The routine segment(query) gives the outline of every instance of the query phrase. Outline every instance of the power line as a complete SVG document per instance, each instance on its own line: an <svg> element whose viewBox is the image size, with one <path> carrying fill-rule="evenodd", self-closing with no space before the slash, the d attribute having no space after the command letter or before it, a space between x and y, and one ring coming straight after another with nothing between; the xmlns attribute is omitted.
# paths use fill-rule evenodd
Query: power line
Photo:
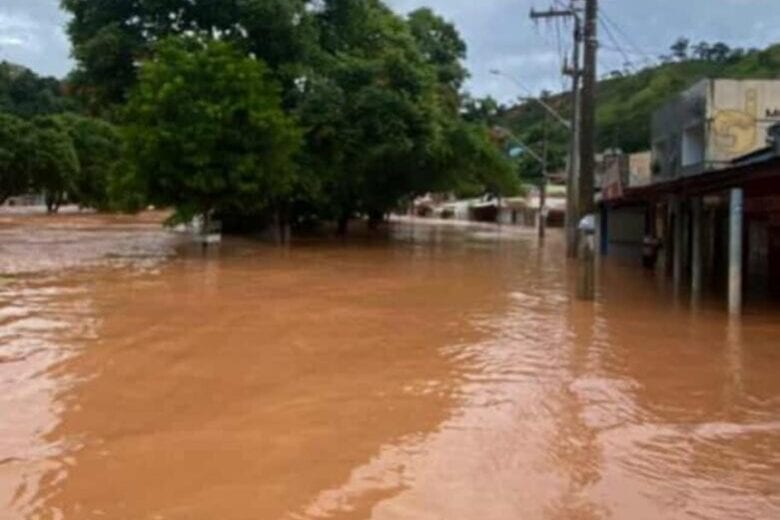
<svg viewBox="0 0 780 520"><path fill-rule="evenodd" d="M576 245L578 216L577 200L580 145L579 139L580 109L580 80L582 76L580 52L582 45L582 20L580 16L581 10L575 7L574 0L567 4L560 0L553 0L554 8L543 11L532 10L530 15L533 20L562 18L574 23L572 62L563 67L564 74L572 77L572 114L570 152L569 168L567 174L566 231L567 256L572 258L576 256Z"/></svg>
<svg viewBox="0 0 780 520"><path fill-rule="evenodd" d="M624 64L623 66L633 73L634 65L631 59L623 48L617 40L617 39L608 25L604 22L602 17L600 17L601 25L608 37L612 42L615 46L615 49L620 53L624 60ZM601 47L604 48L603 44Z"/></svg>
<svg viewBox="0 0 780 520"><path fill-rule="evenodd" d="M560 18L555 18L554 21L556 34L556 38L558 46L558 50L560 66L562 71L565 66L567 58L567 51L565 47L564 39L562 33L562 22ZM565 75L561 75L562 87L561 91L566 89L567 79Z"/></svg>
<svg viewBox="0 0 780 520"><path fill-rule="evenodd" d="M622 51L630 56L640 56L644 57L646 53L642 53L621 47L620 49L616 46L600 44L600 48L611 51L618 52ZM659 52L659 55L663 53Z"/></svg>
<svg viewBox="0 0 780 520"><path fill-rule="evenodd" d="M637 55L643 56L647 64L651 65L655 63L655 58L649 53L636 44L632 37L617 24L606 12L602 7L599 13L599 17L603 24L610 25L628 44L631 47L635 50Z"/></svg>
<svg viewBox="0 0 780 520"><path fill-rule="evenodd" d="M552 39L549 34L540 30L537 23L537 33L545 44L548 47L555 52L558 61L559 68L563 68L565 57L565 51L563 50L563 46L561 38L559 20L555 19L551 20L548 20L548 26L552 26L555 35Z"/></svg>

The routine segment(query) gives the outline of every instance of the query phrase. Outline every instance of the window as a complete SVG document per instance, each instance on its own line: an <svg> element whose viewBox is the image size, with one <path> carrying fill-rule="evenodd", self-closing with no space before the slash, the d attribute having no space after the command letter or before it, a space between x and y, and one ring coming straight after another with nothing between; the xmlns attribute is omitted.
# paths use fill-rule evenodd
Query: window
<svg viewBox="0 0 780 520"><path fill-rule="evenodd" d="M666 145L666 140L655 141L653 145L652 155L651 170L653 176L662 176L670 174L667 162Z"/></svg>
<svg viewBox="0 0 780 520"><path fill-rule="evenodd" d="M704 125L696 125L685 130L683 134L682 153L682 166L687 167L699 165L705 161L705 148L706 147Z"/></svg>

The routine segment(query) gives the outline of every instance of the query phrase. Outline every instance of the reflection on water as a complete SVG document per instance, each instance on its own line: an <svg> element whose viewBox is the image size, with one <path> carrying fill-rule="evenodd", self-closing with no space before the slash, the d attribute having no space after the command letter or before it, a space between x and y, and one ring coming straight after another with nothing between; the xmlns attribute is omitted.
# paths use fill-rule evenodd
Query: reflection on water
<svg viewBox="0 0 780 520"><path fill-rule="evenodd" d="M693 312L643 271L612 262L601 267L602 292L595 307L571 301L573 274L555 238L540 249L530 233L496 228L396 224L387 237L339 243L310 239L283 250L245 240L231 240L205 255L157 227L158 216L122 218L72 216L55 218L0 217L3 278L0 295L0 518L224 519L540 519L663 518L768 519L780 517L780 324L775 311L753 310L743 322L729 322L718 302L706 302Z"/></svg>

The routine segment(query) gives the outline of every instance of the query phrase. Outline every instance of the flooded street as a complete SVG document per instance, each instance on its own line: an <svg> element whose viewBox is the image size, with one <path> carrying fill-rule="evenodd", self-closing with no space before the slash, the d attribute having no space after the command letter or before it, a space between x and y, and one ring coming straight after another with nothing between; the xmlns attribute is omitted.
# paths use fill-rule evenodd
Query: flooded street
<svg viewBox="0 0 780 520"><path fill-rule="evenodd" d="M600 293L596 306L573 302L574 265L567 265L557 233L540 249L531 230L397 223L384 236L349 240L303 239L284 249L245 239L231 239L207 254L159 226L160 216L122 217L67 215L52 218L0 214L0 519L223 520L372 519L376 520L659 519L780 519L780 310L752 307L742 322L730 322L720 299L695 308L674 299L670 285L635 267L611 260L601 268Z"/></svg>

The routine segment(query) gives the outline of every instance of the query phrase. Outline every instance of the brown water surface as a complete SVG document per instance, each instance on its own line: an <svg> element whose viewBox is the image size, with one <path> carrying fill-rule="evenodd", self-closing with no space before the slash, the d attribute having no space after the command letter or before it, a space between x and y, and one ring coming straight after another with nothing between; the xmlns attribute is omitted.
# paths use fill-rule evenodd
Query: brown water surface
<svg viewBox="0 0 780 520"><path fill-rule="evenodd" d="M469 520L564 519L780 519L780 312L755 306L741 322L730 322L716 299L695 309L672 296L665 281L611 260L601 267L601 293L595 306L572 302L573 267L565 262L557 236L541 249L529 231L483 227L395 223L385 236L341 242L309 238L284 249L234 238L205 255L182 238L159 227L160 214L135 217L0 215L0 519L224 520L374 519Z"/></svg>

